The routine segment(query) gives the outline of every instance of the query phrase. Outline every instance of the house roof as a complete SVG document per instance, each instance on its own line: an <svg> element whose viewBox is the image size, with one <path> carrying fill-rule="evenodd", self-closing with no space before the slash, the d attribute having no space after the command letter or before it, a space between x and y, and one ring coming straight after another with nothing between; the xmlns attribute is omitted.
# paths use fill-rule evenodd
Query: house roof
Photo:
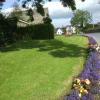
<svg viewBox="0 0 100 100"><path fill-rule="evenodd" d="M32 21L29 21L29 16L27 14L27 10L23 11L23 13L20 19L24 21L26 24L26 22L30 24L36 24L43 23L43 17L46 17L48 13L48 8L44 8L45 14L44 16L40 15L36 10L37 9L33 9L34 15L33 13L34 21L30 22Z"/></svg>

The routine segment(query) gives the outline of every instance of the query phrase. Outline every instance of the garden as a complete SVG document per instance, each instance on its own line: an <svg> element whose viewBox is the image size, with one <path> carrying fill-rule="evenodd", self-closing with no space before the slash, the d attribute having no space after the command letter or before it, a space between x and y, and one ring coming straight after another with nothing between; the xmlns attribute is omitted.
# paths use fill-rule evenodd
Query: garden
<svg viewBox="0 0 100 100"><path fill-rule="evenodd" d="M73 77L77 76L82 70L83 69L83 65L85 61L87 53L86 52L87 45L88 41L87 38L80 36L73 36L69 37L61 36L55 36L55 39L45 40L31 40L33 39L27 40L20 40L11 44L8 45L2 48L0 48L0 100L49 100L62 99L66 93L69 93L72 85Z"/></svg>
<svg viewBox="0 0 100 100"><path fill-rule="evenodd" d="M4 4L9 0L0 0L0 100L100 100L100 47L92 35L87 35L84 33L99 32L100 30L100 24L98 21L95 25L94 22L99 18L95 17L98 16L92 17L92 13L94 15L95 6L93 7L90 6L91 12L87 4L94 5L98 3L93 2L85 4L85 0L81 0L86 6L81 6L81 1L79 4L79 8L81 8L84 10L77 9L77 1L73 0L60 0L61 5L57 6L56 9L52 9L53 12L51 14L49 7L52 8L49 4L49 6L45 9L44 5L50 1L52 2L52 0L47 0L46 2L43 0L16 0L16 2L8 2L8 4ZM61 14L60 8L69 7L72 11L73 16L69 16L71 27L69 24L68 26L62 25L62 29L64 29L64 35L59 34L59 36L55 35L56 26L53 26L52 20L57 19L63 19L66 17L63 17L64 13ZM4 13L7 10L3 10L11 3L12 3L12 11ZM68 12L66 19L67 21L67 16L72 12ZM50 15L58 16L56 17L51 17ZM60 14L57 15L57 12L60 12ZM96 9L99 8L97 4ZM60 23L58 27L62 24ZM6 7L3 6L6 5Z"/></svg>

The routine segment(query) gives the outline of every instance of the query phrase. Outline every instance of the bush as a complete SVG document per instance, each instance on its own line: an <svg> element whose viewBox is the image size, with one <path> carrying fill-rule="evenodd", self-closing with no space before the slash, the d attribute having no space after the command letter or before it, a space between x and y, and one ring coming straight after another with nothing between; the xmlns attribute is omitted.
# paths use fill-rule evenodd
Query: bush
<svg viewBox="0 0 100 100"><path fill-rule="evenodd" d="M18 28L16 33L18 34L16 36L21 39L29 37L33 39L54 39L54 28L52 24L39 24L37 25L32 25L25 27L20 27Z"/></svg>
<svg viewBox="0 0 100 100"><path fill-rule="evenodd" d="M54 29L53 25L49 23L48 25L48 23L35 25L31 25L26 27L17 27L17 23L18 19L16 17L12 17L6 18L1 14L0 15L0 46L2 46L6 44L11 43L17 40L30 38L35 39L53 39L54 37Z"/></svg>
<svg viewBox="0 0 100 100"><path fill-rule="evenodd" d="M4 46L5 44L5 40L4 33L2 32L0 32L0 47Z"/></svg>
<svg viewBox="0 0 100 100"><path fill-rule="evenodd" d="M54 37L54 29L53 25L49 24L41 24L37 25L34 25L34 32L32 34L32 39L53 39Z"/></svg>
<svg viewBox="0 0 100 100"><path fill-rule="evenodd" d="M91 24L88 24L86 28L85 27L84 32L89 33L94 32L92 33L99 32L100 32L100 25L98 24L93 24L95 25Z"/></svg>
<svg viewBox="0 0 100 100"><path fill-rule="evenodd" d="M5 18L1 13L0 15L0 45L1 47L4 43L5 44L14 42L14 32L16 31L17 27L17 18L16 17L10 18Z"/></svg>
<svg viewBox="0 0 100 100"><path fill-rule="evenodd" d="M52 21L50 17L46 17L44 18L43 19L44 23L47 24L51 24Z"/></svg>

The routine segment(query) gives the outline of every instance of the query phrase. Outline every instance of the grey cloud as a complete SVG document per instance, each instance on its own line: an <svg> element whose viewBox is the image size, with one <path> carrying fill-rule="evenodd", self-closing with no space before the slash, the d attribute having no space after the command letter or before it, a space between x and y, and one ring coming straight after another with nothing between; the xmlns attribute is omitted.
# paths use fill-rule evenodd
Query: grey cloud
<svg viewBox="0 0 100 100"><path fill-rule="evenodd" d="M100 21L100 4L97 4L99 3L95 0L96 1L91 1L93 2L89 4L84 7L83 5L82 9L81 7L78 8L85 10L89 11L92 15L93 21L95 23L99 21Z"/></svg>
<svg viewBox="0 0 100 100"><path fill-rule="evenodd" d="M52 22L55 27L63 27L61 26L66 27L68 25L70 25L70 18L61 18L57 19L53 19Z"/></svg>
<svg viewBox="0 0 100 100"><path fill-rule="evenodd" d="M64 9L58 7L57 9L54 9L50 11L50 16L52 19L52 23L53 23L55 27L60 27L58 26L62 27L61 26L69 25L70 23L70 21L73 15L72 11L67 8L66 7L66 11L64 7ZM90 1L92 0L89 0L86 4L84 1L84 5L82 2L81 4L79 3L77 7L78 9L87 10L92 14L93 18L93 23L95 23L100 22L100 4L98 4L96 0Z"/></svg>
<svg viewBox="0 0 100 100"><path fill-rule="evenodd" d="M50 16L52 19L56 19L57 17L57 19L62 18L68 18L72 17L73 13L72 15L72 12L66 12L68 11L58 9L58 10L53 11L50 15Z"/></svg>
<svg viewBox="0 0 100 100"><path fill-rule="evenodd" d="M96 5L93 6L89 8L88 7L88 12L89 10L92 14L94 22L96 22L100 21L100 5L98 6L94 6Z"/></svg>

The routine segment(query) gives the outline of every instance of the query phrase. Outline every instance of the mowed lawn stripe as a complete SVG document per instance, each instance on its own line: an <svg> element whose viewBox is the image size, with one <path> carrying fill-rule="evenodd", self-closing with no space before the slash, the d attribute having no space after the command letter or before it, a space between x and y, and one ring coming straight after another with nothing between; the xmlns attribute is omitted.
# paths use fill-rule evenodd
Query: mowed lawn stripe
<svg viewBox="0 0 100 100"><path fill-rule="evenodd" d="M71 82L69 84L69 77L73 76L78 74L82 68L86 54L86 49L87 39L83 37L79 36L66 37L62 36L61 37L57 36L54 40L36 40L24 41L20 41L6 48L1 50L0 55L0 100L53 100L57 99L64 94Z"/></svg>

